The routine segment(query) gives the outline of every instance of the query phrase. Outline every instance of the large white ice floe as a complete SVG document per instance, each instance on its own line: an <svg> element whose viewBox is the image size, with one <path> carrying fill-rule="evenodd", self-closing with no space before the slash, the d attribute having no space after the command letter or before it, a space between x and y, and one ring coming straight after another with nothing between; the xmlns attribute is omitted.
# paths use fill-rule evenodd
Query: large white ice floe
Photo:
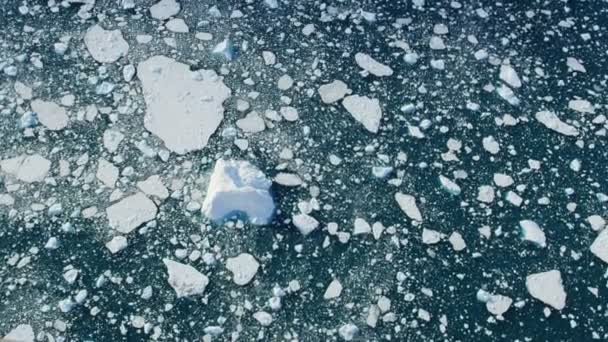
<svg viewBox="0 0 608 342"><path fill-rule="evenodd" d="M251 254L247 253L242 253L237 256L232 258L228 258L226 262L226 268L233 273L233 279L234 283L238 285L243 286L251 282L257 273L260 265L256 259Z"/></svg>
<svg viewBox="0 0 608 342"><path fill-rule="evenodd" d="M579 133L575 127L563 122L559 118L555 113L547 111L540 111L535 114L535 118L546 127L554 131L567 136L577 136Z"/></svg>
<svg viewBox="0 0 608 342"><path fill-rule="evenodd" d="M143 224L154 219L157 213L157 208L153 201L140 192L133 195L125 198L107 208L106 211L111 229L112 228L123 234L127 234Z"/></svg>
<svg viewBox="0 0 608 342"><path fill-rule="evenodd" d="M563 286L560 270L552 270L550 271L537 273L528 275L526 279L526 286L531 296L553 307L558 310L560 310L564 308L566 304L566 293Z"/></svg>
<svg viewBox="0 0 608 342"><path fill-rule="evenodd" d="M101 63L113 63L123 56L127 55L129 47L120 30L106 30L99 25L95 25L88 29L84 37L84 41L88 51L95 60Z"/></svg>
<svg viewBox="0 0 608 342"><path fill-rule="evenodd" d="M38 154L32 155L23 155L7 159L0 161L0 168L3 172L12 176L19 180L27 183L40 182L45 179L50 169L51 163L50 161Z"/></svg>
<svg viewBox="0 0 608 342"><path fill-rule="evenodd" d="M175 291L178 298L192 296L202 294L209 282L208 277L201 273L191 266L168 259L162 259L167 269L168 277L168 281L170 285Z"/></svg>
<svg viewBox="0 0 608 342"><path fill-rule="evenodd" d="M378 99L374 99L364 96L352 95L344 98L342 103L345 108L352 116L355 119L362 124L369 131L373 133L377 133L379 128L382 115L382 111Z"/></svg>
<svg viewBox="0 0 608 342"><path fill-rule="evenodd" d="M147 108L144 123L145 128L162 139L168 149L179 154L183 154L204 148L207 144L209 139L223 120L224 112L223 102L230 96L231 91L213 70L205 70L191 71L187 65L164 56L154 56L139 64L137 73L142 85Z"/></svg>
<svg viewBox="0 0 608 342"><path fill-rule="evenodd" d="M264 173L247 161L225 160L220 159L216 163L208 185L207 193L202 206L202 213L213 221L219 222L235 214L244 214L253 225L263 225L269 223L275 211L274 201L269 191L272 181L266 177Z"/></svg>

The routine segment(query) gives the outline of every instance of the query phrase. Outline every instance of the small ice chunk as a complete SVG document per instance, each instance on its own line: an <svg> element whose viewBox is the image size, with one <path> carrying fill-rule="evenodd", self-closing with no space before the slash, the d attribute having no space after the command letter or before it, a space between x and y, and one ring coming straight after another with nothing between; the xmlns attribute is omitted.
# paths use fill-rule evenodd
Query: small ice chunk
<svg viewBox="0 0 608 342"><path fill-rule="evenodd" d="M388 66L381 63L374 59L370 56L364 53L358 52L360 53L355 54L355 60L359 67L372 74L379 77L387 76L391 76L393 74L393 70Z"/></svg>
<svg viewBox="0 0 608 342"><path fill-rule="evenodd" d="M485 150L489 152L491 154L497 154L500 150L500 146L493 136L487 136L482 139L482 144Z"/></svg>
<svg viewBox="0 0 608 342"><path fill-rule="evenodd" d="M17 94L22 98L25 100L31 100L33 96L33 90L22 82L16 81L14 85L14 89Z"/></svg>
<svg viewBox="0 0 608 342"><path fill-rule="evenodd" d="M96 174L97 179L99 179L106 187L110 188L114 188L119 176L119 169L111 163L106 160L107 159L100 158L98 162L98 166Z"/></svg>
<svg viewBox="0 0 608 342"><path fill-rule="evenodd" d="M116 130L110 129L106 129L108 130L104 131L103 138L103 143L105 148L111 153L113 153L117 151L120 144L124 138L124 135L120 132Z"/></svg>
<svg viewBox="0 0 608 342"><path fill-rule="evenodd" d="M237 48L234 44L231 39L227 38L225 38L225 39L216 45L212 51L212 53L216 54L220 54L223 55L226 60L231 61L237 58L238 53L238 49Z"/></svg>
<svg viewBox="0 0 608 342"><path fill-rule="evenodd" d="M279 184L285 186L292 187L299 186L304 183L303 182L301 178L297 174L291 173L280 172L274 177L274 181Z"/></svg>
<svg viewBox="0 0 608 342"><path fill-rule="evenodd" d="M441 23L439 24L435 24L433 28L433 33L439 35L444 35L449 33L449 30L447 25Z"/></svg>
<svg viewBox="0 0 608 342"><path fill-rule="evenodd" d="M522 231L522 238L527 241L531 241L541 247L546 247L546 238L544 232L536 222L529 220L520 220L519 224Z"/></svg>
<svg viewBox="0 0 608 342"><path fill-rule="evenodd" d="M372 229L369 223L365 220L361 218L356 218L354 222L354 226L353 235L367 234L371 233Z"/></svg>
<svg viewBox="0 0 608 342"><path fill-rule="evenodd" d="M31 110L37 114L38 121L46 127L51 130L60 130L66 127L69 119L64 108L53 102L49 101L43 101L38 99L31 102Z"/></svg>
<svg viewBox="0 0 608 342"><path fill-rule="evenodd" d="M294 80L289 75L285 74L286 75L282 75L277 82L277 85L280 90L287 90L293 86L294 82Z"/></svg>
<svg viewBox="0 0 608 342"><path fill-rule="evenodd" d="M429 41L429 47L433 50L444 50L446 47L444 41L441 37L436 36L432 36Z"/></svg>
<svg viewBox="0 0 608 342"><path fill-rule="evenodd" d="M324 299L327 300L336 298L340 296L343 288L342 285L338 279L334 279L328 286L323 296Z"/></svg>
<svg viewBox="0 0 608 342"><path fill-rule="evenodd" d="M264 60L265 65L274 65L276 62L276 56L273 52L269 51L263 51L262 54L262 56Z"/></svg>
<svg viewBox="0 0 608 342"><path fill-rule="evenodd" d="M165 25L168 30L177 33L185 33L189 32L189 28L183 19L179 18L176 18L169 20Z"/></svg>
<svg viewBox="0 0 608 342"><path fill-rule="evenodd" d="M510 86L514 88L520 88L522 85L521 81L517 73L513 67L509 65L504 64L500 66L500 71L499 75L500 79L507 83Z"/></svg>
<svg viewBox="0 0 608 342"><path fill-rule="evenodd" d="M8 342L35 342L35 335L32 326L28 324L20 324L9 332L2 340Z"/></svg>
<svg viewBox="0 0 608 342"><path fill-rule="evenodd" d="M461 191L461 190L460 186L453 181L446 177L442 175L439 175L439 178L441 186L444 190L453 195L456 196L460 195Z"/></svg>
<svg viewBox="0 0 608 342"><path fill-rule="evenodd" d="M15 177L17 179L26 183L41 182L45 179L50 169L51 163L52 162L38 154L32 155L23 155L7 159L0 161L0 168L3 172Z"/></svg>
<svg viewBox="0 0 608 342"><path fill-rule="evenodd" d="M568 104L568 107L573 110L582 113L589 114L593 114L595 113L595 109L592 103L586 100L579 99L577 100L570 100Z"/></svg>
<svg viewBox="0 0 608 342"><path fill-rule="evenodd" d="M351 323L350 323L342 325L338 330L338 333L343 340L348 341L352 341L359 332L359 328L355 325Z"/></svg>
<svg viewBox="0 0 608 342"><path fill-rule="evenodd" d="M237 256L232 258L228 258L226 262L226 268L233 273L233 280L235 284L242 286L247 285L255 276L260 266L258 262L251 254L246 253L242 253Z"/></svg>
<svg viewBox="0 0 608 342"><path fill-rule="evenodd" d="M520 103L520 101L515 94L512 89L508 87L508 86L504 84L496 88L496 91L499 96L513 106L518 106Z"/></svg>
<svg viewBox="0 0 608 342"><path fill-rule="evenodd" d="M318 228L319 222L313 217L309 215L305 214L296 214L298 215L293 215L292 220L294 225L302 235L306 236Z"/></svg>
<svg viewBox="0 0 608 342"><path fill-rule="evenodd" d="M123 199L107 208L106 213L108 217L110 227L126 235L141 225L156 218L157 208L153 201L151 200L143 194L138 192L138 193Z"/></svg>
<svg viewBox="0 0 608 342"><path fill-rule="evenodd" d="M540 111L535 114L535 118L546 127L561 134L569 136L577 136L579 133L575 127L565 123L559 119L559 118L555 113L547 111Z"/></svg>
<svg viewBox="0 0 608 342"><path fill-rule="evenodd" d="M420 211L416 203L416 199L414 196L398 192L395 194L395 198L401 210L411 219L422 223L422 216Z"/></svg>
<svg viewBox="0 0 608 342"><path fill-rule="evenodd" d="M169 18L178 14L180 10L180 4L174 0L162 0L155 4L150 7L150 13L153 18L160 20L165 20Z"/></svg>
<svg viewBox="0 0 608 342"><path fill-rule="evenodd" d="M306 24L302 29L302 31L303 35L308 36L310 36L315 30L315 28L314 24Z"/></svg>
<svg viewBox="0 0 608 342"><path fill-rule="evenodd" d="M464 250L466 247L466 243L463 238L461 234L457 232L453 232L450 236L448 240L452 246L453 250L458 252Z"/></svg>
<svg viewBox="0 0 608 342"><path fill-rule="evenodd" d="M378 99L367 98L366 96L352 95L344 98L342 104L348 112L370 132L377 133L379 128L382 115L382 111Z"/></svg>
<svg viewBox="0 0 608 342"><path fill-rule="evenodd" d="M586 73L586 69L581 62L577 59L573 57L567 57L567 65L570 70L577 72L581 72Z"/></svg>
<svg viewBox="0 0 608 342"><path fill-rule="evenodd" d="M273 199L269 191L272 183L259 169L247 161L225 160L220 159L216 163L208 185L207 193L202 206L202 213L215 222L222 221L232 215L237 214L244 214L253 225L264 225L269 223L274 213L275 207Z"/></svg>
<svg viewBox="0 0 608 342"><path fill-rule="evenodd" d="M318 88L318 91L322 101L327 104L333 103L342 99L346 95L351 93L351 91L345 83L339 80L335 80L330 83L322 85Z"/></svg>
<svg viewBox="0 0 608 342"><path fill-rule="evenodd" d="M586 218L587 222L591 225L591 228L595 231L599 231L603 230L606 226L606 221L602 216L598 215L592 215Z"/></svg>
<svg viewBox="0 0 608 342"><path fill-rule="evenodd" d="M168 275L168 281L170 285L175 291L178 298L202 294L209 282L208 277L201 273L191 266L170 260L171 259L162 259L167 269Z"/></svg>
<svg viewBox="0 0 608 342"><path fill-rule="evenodd" d="M537 273L528 275L526 279L526 287L531 296L553 307L558 310L562 310L566 304L566 293L564 290L560 271L556 270L552 270L550 271Z"/></svg>
<svg viewBox="0 0 608 342"><path fill-rule="evenodd" d="M128 247L128 242L126 238L126 237L120 235L114 237L108 242L105 245L108 250L113 254L115 254L123 250L127 247Z"/></svg>
<svg viewBox="0 0 608 342"><path fill-rule="evenodd" d="M209 139L223 120L224 114L223 102L230 96L231 91L223 82L213 70L205 70L191 71L189 66L164 56L154 56L140 63L137 69L138 76L141 81L147 109L144 119L145 128L162 139L168 149L179 154L183 154L204 148L207 144Z"/></svg>
<svg viewBox="0 0 608 342"><path fill-rule="evenodd" d="M246 133L255 133L263 131L266 127L264 121L256 111L252 111L243 118L236 121L236 126Z"/></svg>
<svg viewBox="0 0 608 342"><path fill-rule="evenodd" d="M478 188L478 193L477 200L484 203L491 203L493 202L495 197L495 193L493 187L489 185L483 185Z"/></svg>
<svg viewBox="0 0 608 342"><path fill-rule="evenodd" d="M514 182L512 177L508 175L501 173L495 173L493 177L493 180L495 184L499 187L507 187L513 184Z"/></svg>
<svg viewBox="0 0 608 342"><path fill-rule="evenodd" d="M440 232L433 230L425 228L423 228L422 237L422 242L425 244L435 244L439 242L443 236Z"/></svg>
<svg viewBox="0 0 608 342"><path fill-rule="evenodd" d="M604 230L600 232L590 247L590 251L597 257L601 259L603 262L608 263L608 229L604 229Z"/></svg>
<svg viewBox="0 0 608 342"><path fill-rule="evenodd" d="M129 45L123 37L121 30L106 30L99 25L95 25L88 29L84 37L84 41L88 51L97 62L104 63L113 63L122 57L127 55L129 49Z"/></svg>
<svg viewBox="0 0 608 342"><path fill-rule="evenodd" d="M258 311L253 314L253 317L263 326L268 326L272 324L273 320L272 315L265 311Z"/></svg>
<svg viewBox="0 0 608 342"><path fill-rule="evenodd" d="M479 290L477 294L478 299L486 304L486 309L491 313L496 316L502 316L506 312L507 312L513 302L513 300L509 297L501 295L494 295L487 292L483 290Z"/></svg>

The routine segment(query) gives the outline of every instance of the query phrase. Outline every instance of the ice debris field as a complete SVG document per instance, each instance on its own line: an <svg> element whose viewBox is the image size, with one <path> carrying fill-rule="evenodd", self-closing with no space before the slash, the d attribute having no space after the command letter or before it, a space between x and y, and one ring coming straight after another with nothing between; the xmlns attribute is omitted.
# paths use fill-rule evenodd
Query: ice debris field
<svg viewBox="0 0 608 342"><path fill-rule="evenodd" d="M0 337L12 342L127 341L602 341L608 340L608 2L577 1L283 0L0 0Z"/></svg>

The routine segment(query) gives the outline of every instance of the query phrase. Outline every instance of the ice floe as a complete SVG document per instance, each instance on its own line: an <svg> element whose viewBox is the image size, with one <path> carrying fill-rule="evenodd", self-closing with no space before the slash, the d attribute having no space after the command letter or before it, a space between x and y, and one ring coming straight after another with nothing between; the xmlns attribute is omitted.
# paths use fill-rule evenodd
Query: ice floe
<svg viewBox="0 0 608 342"><path fill-rule="evenodd" d="M244 214L253 225L263 225L269 223L274 213L275 208L274 201L269 191L272 182L265 176L263 172L247 161L227 160L220 159L216 163L209 181L207 192L202 207L202 213L213 221L220 222L234 214Z"/></svg>

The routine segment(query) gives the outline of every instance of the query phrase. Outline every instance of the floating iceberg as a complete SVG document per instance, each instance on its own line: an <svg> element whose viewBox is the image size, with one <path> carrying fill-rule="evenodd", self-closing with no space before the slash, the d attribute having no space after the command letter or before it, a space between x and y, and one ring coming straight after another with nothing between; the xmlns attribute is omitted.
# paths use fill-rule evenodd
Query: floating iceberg
<svg viewBox="0 0 608 342"><path fill-rule="evenodd" d="M244 214L253 225L263 225L269 223L275 211L275 205L269 190L272 183L260 170L247 161L236 161L218 160L215 165L202 207L203 214L214 221L221 221L235 214Z"/></svg>

